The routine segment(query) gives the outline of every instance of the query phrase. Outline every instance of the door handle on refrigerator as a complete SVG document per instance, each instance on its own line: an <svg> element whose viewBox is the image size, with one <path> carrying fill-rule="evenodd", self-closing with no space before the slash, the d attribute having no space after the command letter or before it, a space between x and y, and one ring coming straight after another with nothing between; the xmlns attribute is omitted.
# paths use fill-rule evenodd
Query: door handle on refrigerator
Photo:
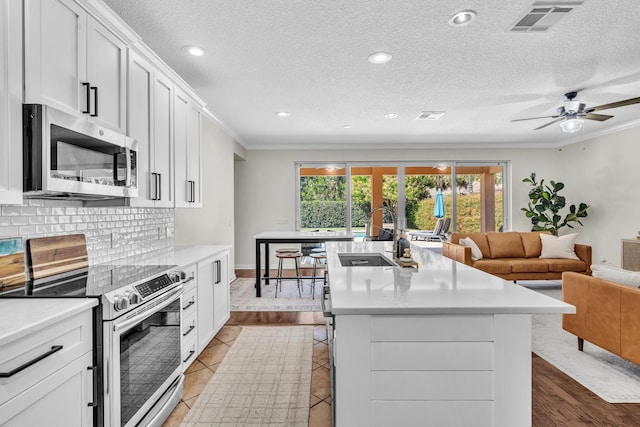
<svg viewBox="0 0 640 427"><path fill-rule="evenodd" d="M162 189L161 180L161 174L159 173L157 174L158 182L157 188L158 190L158 199L156 200L162 200L162 196L161 187Z"/></svg>

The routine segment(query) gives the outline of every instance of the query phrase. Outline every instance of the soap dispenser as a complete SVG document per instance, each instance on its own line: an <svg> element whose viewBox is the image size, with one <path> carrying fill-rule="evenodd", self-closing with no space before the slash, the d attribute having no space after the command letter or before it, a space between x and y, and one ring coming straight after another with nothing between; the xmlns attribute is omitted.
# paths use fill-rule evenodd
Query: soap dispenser
<svg viewBox="0 0 640 427"><path fill-rule="evenodd" d="M406 234L402 233L399 238L396 245L397 249L397 253L395 254L396 258L400 258L404 257L405 249L409 249L410 248L410 244L406 237L407 237Z"/></svg>

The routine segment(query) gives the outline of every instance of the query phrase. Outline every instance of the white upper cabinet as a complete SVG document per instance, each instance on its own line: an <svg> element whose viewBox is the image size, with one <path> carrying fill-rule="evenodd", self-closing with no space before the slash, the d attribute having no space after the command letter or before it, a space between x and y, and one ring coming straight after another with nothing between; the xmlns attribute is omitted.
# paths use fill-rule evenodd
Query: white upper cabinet
<svg viewBox="0 0 640 427"><path fill-rule="evenodd" d="M155 172L152 173L152 183L155 190L154 198L156 202L156 207L174 207L175 196L174 191L174 152L173 129L173 83L168 78L156 71L154 75L153 110L153 141L151 153L154 160Z"/></svg>
<svg viewBox="0 0 640 427"><path fill-rule="evenodd" d="M126 79L126 65L127 47L125 43L72 0L30 0L25 2L25 102L46 104L121 132L126 132Z"/></svg>
<svg viewBox="0 0 640 427"><path fill-rule="evenodd" d="M183 92L176 89L174 107L174 127L175 145L176 207L201 207L200 135L200 107Z"/></svg>
<svg viewBox="0 0 640 427"><path fill-rule="evenodd" d="M128 73L128 125L127 134L138 142L138 197L130 200L130 206L149 207L174 207L174 175L173 171L174 159L174 142L172 118L174 114L173 83L142 56L130 50Z"/></svg>
<svg viewBox="0 0 640 427"><path fill-rule="evenodd" d="M0 33L0 182L0 204L22 204L22 42L22 0L5 0L0 7L0 22L3 29Z"/></svg>

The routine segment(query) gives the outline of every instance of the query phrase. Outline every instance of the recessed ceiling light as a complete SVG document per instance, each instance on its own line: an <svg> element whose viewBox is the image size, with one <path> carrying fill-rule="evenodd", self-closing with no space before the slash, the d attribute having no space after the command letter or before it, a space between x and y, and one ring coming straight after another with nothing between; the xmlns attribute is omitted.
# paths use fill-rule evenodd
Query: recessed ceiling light
<svg viewBox="0 0 640 427"><path fill-rule="evenodd" d="M342 126L344 127L342 128L348 129L352 128L352 125L348 124L346 124Z"/></svg>
<svg viewBox="0 0 640 427"><path fill-rule="evenodd" d="M375 52L371 54L370 54L368 58L369 61L374 64L382 64L387 62L391 60L392 56L390 53L382 52Z"/></svg>
<svg viewBox="0 0 640 427"><path fill-rule="evenodd" d="M284 111L280 111L275 114L280 117L288 117L292 114L290 112Z"/></svg>
<svg viewBox="0 0 640 427"><path fill-rule="evenodd" d="M398 114L396 113L389 113L385 115L385 118L389 119L393 119L398 117Z"/></svg>
<svg viewBox="0 0 640 427"><path fill-rule="evenodd" d="M191 55L194 56L203 56L205 53L204 49L200 48L202 47L195 46L191 45L193 46L184 46L183 49L185 51Z"/></svg>
<svg viewBox="0 0 640 427"><path fill-rule="evenodd" d="M459 12L452 16L449 20L449 24L453 26L463 26L468 24L475 19L477 15L475 11L471 10L464 10Z"/></svg>

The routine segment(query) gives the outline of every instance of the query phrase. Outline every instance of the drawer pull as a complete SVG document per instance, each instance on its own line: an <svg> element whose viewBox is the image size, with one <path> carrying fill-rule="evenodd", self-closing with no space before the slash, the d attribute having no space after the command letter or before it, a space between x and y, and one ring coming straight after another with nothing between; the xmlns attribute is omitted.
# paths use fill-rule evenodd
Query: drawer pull
<svg viewBox="0 0 640 427"><path fill-rule="evenodd" d="M98 371L97 366L90 366L86 369L92 371L93 381L93 402L88 403L89 408L90 407L97 407L98 405L97 401L98 391Z"/></svg>
<svg viewBox="0 0 640 427"><path fill-rule="evenodd" d="M183 307L183 310L186 310L191 306L195 304L195 301L192 299L187 305Z"/></svg>
<svg viewBox="0 0 640 427"><path fill-rule="evenodd" d="M183 333L183 337L187 336L190 333L195 329L195 325L191 325L187 331Z"/></svg>
<svg viewBox="0 0 640 427"><path fill-rule="evenodd" d="M12 376L31 366L62 349L64 347L61 345L55 345L57 346L52 346L50 350L43 354L8 372L0 372L0 378L7 378Z"/></svg>
<svg viewBox="0 0 640 427"><path fill-rule="evenodd" d="M189 353L189 354L183 361L183 363L185 363L195 354L195 350L191 350Z"/></svg>

